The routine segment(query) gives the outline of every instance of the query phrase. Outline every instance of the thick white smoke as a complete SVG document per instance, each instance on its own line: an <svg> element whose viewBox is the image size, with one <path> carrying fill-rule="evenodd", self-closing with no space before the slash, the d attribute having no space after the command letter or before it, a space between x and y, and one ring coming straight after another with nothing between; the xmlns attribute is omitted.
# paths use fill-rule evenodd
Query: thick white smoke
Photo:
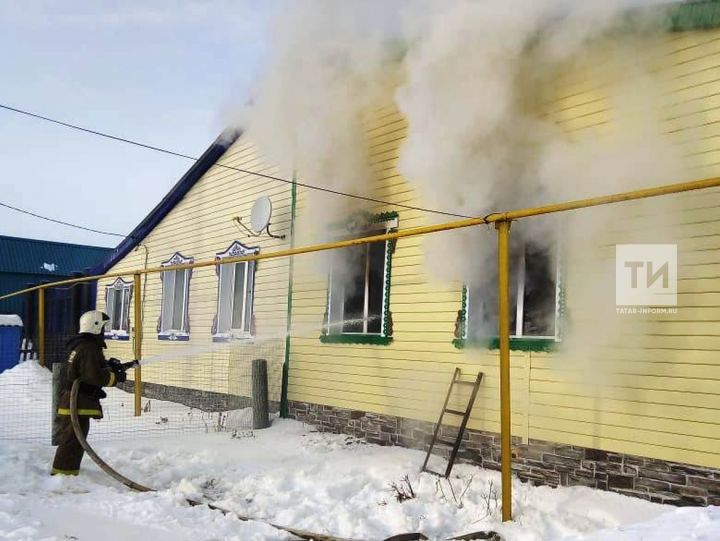
<svg viewBox="0 0 720 541"><path fill-rule="evenodd" d="M393 99L409 125L401 150L398 172L417 189L421 205L465 215L480 216L496 211L663 183L682 178L682 160L672 142L664 136L658 109L662 97L651 75L653 59L648 55L664 1L614 0L593 3L564 0L465 0L438 2L337 2L320 0L288 3L272 36L276 47L241 126L271 162L315 185L371 196L364 115ZM495 235L477 230L426 237L427 264L433 276L445 280L491 282L495 271ZM608 113L607 127L579 132L564 130L560 113L551 111L564 73L583 70L604 76L608 84L598 91L597 100ZM358 208L358 201L307 191L299 230L315 234L301 240L316 241L327 224ZM514 239L548 247L554 243L555 219L528 222L514 228ZM578 227L584 242L602 228L607 214L600 223L586 219ZM632 28L627 26L628 12L636 13ZM428 222L448 219L428 214Z"/></svg>

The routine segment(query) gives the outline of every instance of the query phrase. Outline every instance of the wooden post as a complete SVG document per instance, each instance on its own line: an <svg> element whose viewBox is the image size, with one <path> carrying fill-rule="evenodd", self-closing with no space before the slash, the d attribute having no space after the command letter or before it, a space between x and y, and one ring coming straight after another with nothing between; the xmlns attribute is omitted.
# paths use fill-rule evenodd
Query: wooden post
<svg viewBox="0 0 720 541"><path fill-rule="evenodd" d="M264 359L254 359L252 362L252 390L253 424L253 429L262 429L270 426L269 416L268 393L267 361Z"/></svg>
<svg viewBox="0 0 720 541"><path fill-rule="evenodd" d="M56 362L52 364L52 408L51 417L52 421L51 438L51 445L55 446L59 444L59 435L61 423L57 412L59 404L59 399L61 391L62 377L62 372L65 366L65 363Z"/></svg>
<svg viewBox="0 0 720 541"><path fill-rule="evenodd" d="M46 357L45 352L45 318L46 320L45 311L45 289L43 288L38 289L38 320L37 331L38 361L41 366L45 366Z"/></svg>
<svg viewBox="0 0 720 541"><path fill-rule="evenodd" d="M510 335L509 278L510 220L496 222L496 228L498 232L498 291L499 307L498 312L500 365L501 453L502 521L512 520L512 476L511 421L510 376Z"/></svg>
<svg viewBox="0 0 720 541"><path fill-rule="evenodd" d="M140 361L142 357L142 301L141 274L137 273L134 276L134 359ZM141 416L142 408L142 372L141 368L138 364L134 369L134 412L135 416Z"/></svg>

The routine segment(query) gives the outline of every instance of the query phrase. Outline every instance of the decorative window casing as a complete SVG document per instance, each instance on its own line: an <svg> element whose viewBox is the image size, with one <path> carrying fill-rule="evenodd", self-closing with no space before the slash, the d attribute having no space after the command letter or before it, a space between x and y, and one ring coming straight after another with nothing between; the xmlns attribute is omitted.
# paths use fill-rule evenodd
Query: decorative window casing
<svg viewBox="0 0 720 541"><path fill-rule="evenodd" d="M510 318L511 350L548 351L554 349L562 337L562 322L565 310L565 299L561 259L555 245L550 248L540 248L531 242L517 241L511 253L510 300ZM474 346L496 349L500 346L497 335L498 321L497 277L494 273L493 278L481 286L469 285L463 288L461 309L456 320L454 345L459 348Z"/></svg>
<svg viewBox="0 0 720 541"><path fill-rule="evenodd" d="M105 288L106 312L110 319L109 323L106 327L105 332L105 337L114 340L129 340L130 328L130 306L132 298L133 284L125 281L121 278L117 278L113 284Z"/></svg>
<svg viewBox="0 0 720 541"><path fill-rule="evenodd" d="M235 241L227 250L216 255L216 273L218 277L218 295L217 310L212 329L213 341L220 342L235 339L248 339L253 337L255 329L253 309L256 261L222 264L223 259L246 256L259 253L259 247L248 247L239 242Z"/></svg>
<svg viewBox="0 0 720 541"><path fill-rule="evenodd" d="M162 300L161 315L158 322L158 340L170 340L185 341L189 340L190 329L189 320L189 304L190 282L192 274L192 269L181 269L161 272L162 290ZM191 257L185 257L177 251L169 260L162 263L162 267L166 267L192 263L195 260Z"/></svg>
<svg viewBox="0 0 720 541"><path fill-rule="evenodd" d="M341 249L334 255L328 281L328 297L322 334L320 340L325 343L346 343L388 345L392 340L392 315L389 309L392 256L396 245L395 239ZM345 223L336 225L337 229L344 229L343 238L356 238L398 230L398 213L391 212L374 215L366 214L353 215Z"/></svg>

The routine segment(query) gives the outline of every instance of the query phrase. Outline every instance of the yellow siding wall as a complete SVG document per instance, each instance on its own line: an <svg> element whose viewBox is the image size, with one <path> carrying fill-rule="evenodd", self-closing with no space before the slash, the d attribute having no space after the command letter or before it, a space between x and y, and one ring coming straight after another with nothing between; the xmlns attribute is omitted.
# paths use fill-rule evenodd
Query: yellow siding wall
<svg viewBox="0 0 720 541"><path fill-rule="evenodd" d="M717 273L720 268L720 190L673 197L668 238L643 229L642 213L665 212L666 206L625 206L633 220L610 225L601 246L593 248L594 260L614 264L615 242L677 242L680 255L679 314L644 318L608 344L591 346L587 352L543 353L515 352L512 358L513 432L519 436L716 467L720 467L720 332L720 280ZM421 239L399 240L393 260L390 308L394 325L394 341L388 346L339 345L321 344L316 335L292 338L289 399L432 421L436 420L455 365L470 379L479 369L486 373L470 427L497 432L499 428L498 352L456 350L451 342L461 296L461 284L436 285L425 273ZM682 145L689 177L674 181L720 176L720 31L669 35L653 57L653 84L661 85L663 127L676 145ZM606 97L624 74L615 65L601 63L589 69L573 69L557 83L557 94L546 106L549 114L565 132L582 141L606 133L613 120ZM411 184L399 177L396 169L400 145L407 127L397 110L388 106L368 122L369 145L375 175L373 196L401 204L420 205ZM326 281L299 263L296 268L293 323L322 320L326 302ZM569 312L580 319L589 317L585 306L573 305L573 284L584 288L587 263L579 261L567 253L567 288ZM426 219L418 212L389 206L370 209L376 212L398 210L400 228L424 225ZM462 389L455 398L455 407L462 407L467 397ZM638 226L640 231L630 235L626 229ZM601 335L604 322L595 322Z"/></svg>
<svg viewBox="0 0 720 541"><path fill-rule="evenodd" d="M143 330L143 359L149 359L142 376L144 381L247 396L250 359L262 357L268 360L272 400L279 400L287 313L287 260L270 260L257 263L256 274L255 327L267 338L261 343L257 341L213 345L211 329L216 312L218 282L214 267L194 269L190 283L189 315L190 319L190 340L186 342L159 341L157 337L157 325L160 314L162 290L160 274L150 274L146 277ZM248 224L252 204L259 195L269 195L273 203L273 231L280 233L289 231L291 190L288 185L245 174L220 166L224 165L271 174L275 171L258 158L253 147L241 137L196 184L182 200L142 242L141 246L124 258L109 271L114 272L142 268L146 265L154 268L177 252L196 261L213 259L217 253L225 251L235 239L248 246L259 246L262 252L286 248L288 242L267 237L251 238L231 221L238 215ZM133 358L131 342L110 341L108 354L124 359ZM109 285L111 280L100 283L97 307L104 308L104 285Z"/></svg>

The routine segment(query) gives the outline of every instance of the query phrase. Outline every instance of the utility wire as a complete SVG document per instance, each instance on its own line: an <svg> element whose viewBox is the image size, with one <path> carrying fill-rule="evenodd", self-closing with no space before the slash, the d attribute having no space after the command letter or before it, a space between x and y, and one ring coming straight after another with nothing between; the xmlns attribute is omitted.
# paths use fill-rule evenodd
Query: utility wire
<svg viewBox="0 0 720 541"><path fill-rule="evenodd" d="M421 207L401 204L331 189L258 172L227 165L216 163L216 166L255 176L298 186L341 196L413 210L461 218L474 218L470 216ZM0 108L83 132L166 154L198 162L199 158L129 139L90 129L6 105L0 103Z"/></svg>
<svg viewBox="0 0 720 541"><path fill-rule="evenodd" d="M48 217L41 215L22 209L0 202L0 206L25 214L41 219L55 223L79 229L100 234L125 238L127 235L93 229Z"/></svg>

